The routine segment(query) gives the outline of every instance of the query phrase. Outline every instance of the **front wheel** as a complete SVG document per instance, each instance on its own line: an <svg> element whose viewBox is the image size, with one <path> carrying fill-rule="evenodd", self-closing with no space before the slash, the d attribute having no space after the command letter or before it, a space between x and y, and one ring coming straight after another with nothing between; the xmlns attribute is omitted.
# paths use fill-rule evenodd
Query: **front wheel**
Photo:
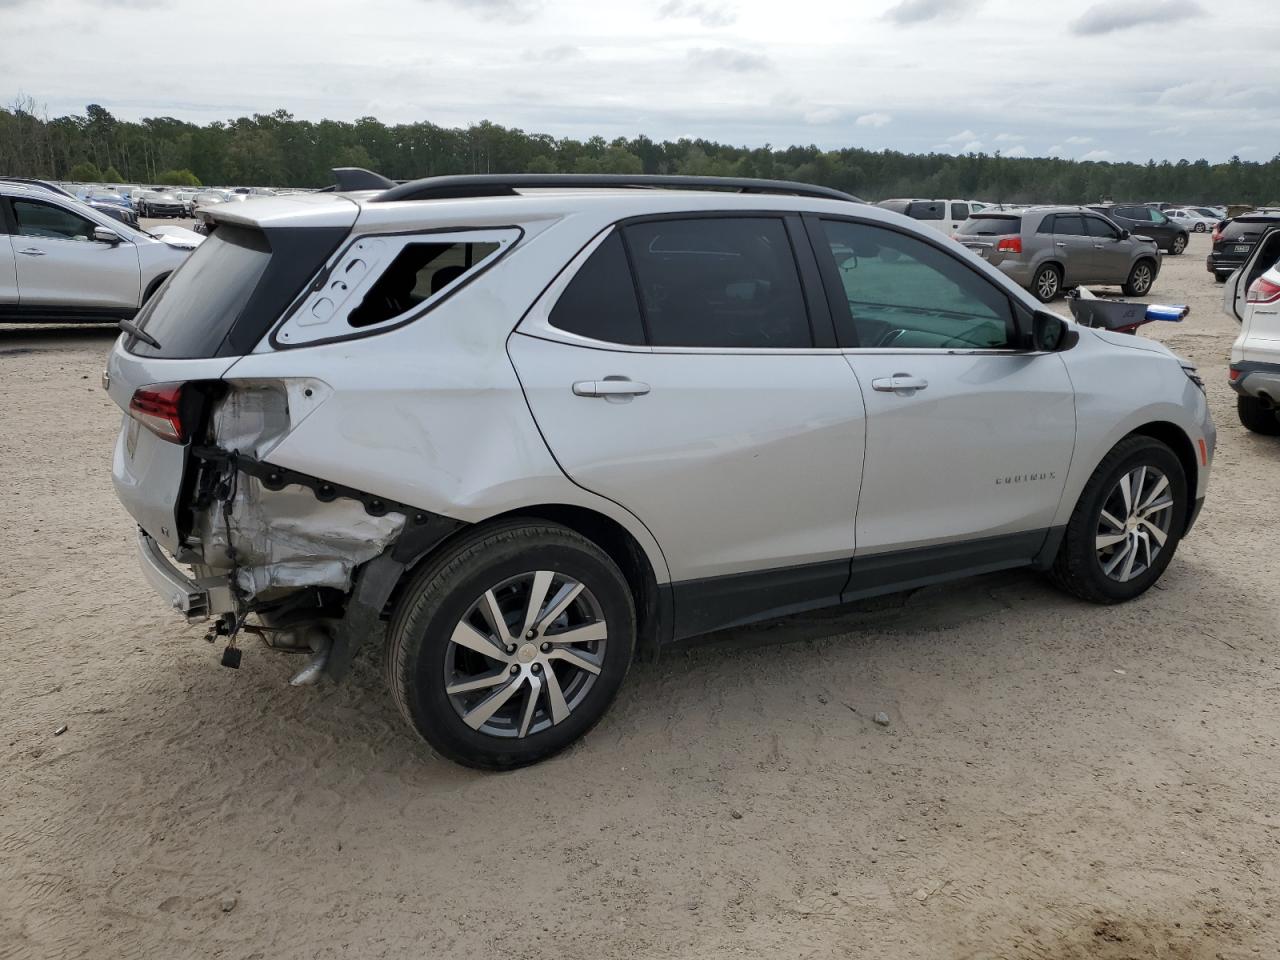
<svg viewBox="0 0 1280 960"><path fill-rule="evenodd" d="M536 762L565 748L595 725L615 697L631 661L637 631L634 603L627 581L608 555L580 535L557 525L533 521L512 523L480 531L454 545L416 577L398 603L388 631L387 674L393 696L404 717L438 753L461 764L486 769L509 769Z"/></svg>
<svg viewBox="0 0 1280 960"><path fill-rule="evenodd" d="M1186 476L1176 455L1165 444L1147 436L1131 436L1117 444L1094 471L1072 514L1050 576L1059 587L1083 599L1104 605L1131 600L1144 592L1163 574L1180 541L1187 514Z"/></svg>
<svg viewBox="0 0 1280 960"><path fill-rule="evenodd" d="M1039 269L1033 278L1031 286L1031 292L1041 303L1048 303L1055 299L1061 291L1062 281L1061 271L1054 265L1045 265Z"/></svg>
<svg viewBox="0 0 1280 960"><path fill-rule="evenodd" d="M1154 282L1155 272L1151 262L1147 260L1140 260L1132 269L1130 274L1122 288L1125 296L1143 296L1147 294Z"/></svg>
<svg viewBox="0 0 1280 960"><path fill-rule="evenodd" d="M1170 254L1174 256L1179 256L1185 251L1188 241L1188 236L1185 234L1178 234L1174 239L1170 248Z"/></svg>
<svg viewBox="0 0 1280 960"><path fill-rule="evenodd" d="M1194 228L1196 233L1202 233L1206 232L1206 225L1203 223L1197 223Z"/></svg>
<svg viewBox="0 0 1280 960"><path fill-rule="evenodd" d="M1280 421L1274 408L1268 408L1257 398L1245 395L1237 395L1237 407L1238 417L1242 425L1251 432L1269 436L1275 436L1280 435Z"/></svg>

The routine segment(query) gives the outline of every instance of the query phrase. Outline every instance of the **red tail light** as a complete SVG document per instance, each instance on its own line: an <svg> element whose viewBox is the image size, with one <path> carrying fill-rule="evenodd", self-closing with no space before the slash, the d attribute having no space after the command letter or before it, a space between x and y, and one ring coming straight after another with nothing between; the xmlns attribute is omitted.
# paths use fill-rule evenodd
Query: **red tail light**
<svg viewBox="0 0 1280 960"><path fill-rule="evenodd" d="M1023 251L1022 242L1020 236L1013 236L1009 237L1005 237L999 240L996 247L996 252L1003 252L1021 254Z"/></svg>
<svg viewBox="0 0 1280 960"><path fill-rule="evenodd" d="M1229 381L1233 382L1239 379L1241 372L1240 370L1234 367L1229 367Z"/></svg>
<svg viewBox="0 0 1280 960"><path fill-rule="evenodd" d="M1248 303L1269 303L1280 300L1280 285L1264 277L1260 277L1248 288L1246 299Z"/></svg>
<svg viewBox="0 0 1280 960"><path fill-rule="evenodd" d="M1211 241L1215 244L1221 240L1222 234L1222 224L1217 224L1213 229L1211 236Z"/></svg>
<svg viewBox="0 0 1280 960"><path fill-rule="evenodd" d="M136 390L130 401L128 414L163 440L176 443L184 443L187 435L182 419L181 404L183 383L165 383L147 386Z"/></svg>

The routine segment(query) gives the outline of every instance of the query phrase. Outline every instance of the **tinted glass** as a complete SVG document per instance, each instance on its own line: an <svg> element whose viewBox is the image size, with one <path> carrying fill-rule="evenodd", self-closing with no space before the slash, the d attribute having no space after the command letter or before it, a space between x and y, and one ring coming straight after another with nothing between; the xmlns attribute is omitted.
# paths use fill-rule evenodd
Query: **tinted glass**
<svg viewBox="0 0 1280 960"><path fill-rule="evenodd" d="M622 344L642 345L645 341L635 287L620 233L615 230L592 254L573 277L551 310L549 322L554 327L593 339Z"/></svg>
<svg viewBox="0 0 1280 960"><path fill-rule="evenodd" d="M969 215L969 209L968 204L962 203L951 203L951 219L956 220L965 220Z"/></svg>
<svg viewBox="0 0 1280 960"><path fill-rule="evenodd" d="M651 345L741 348L799 348L813 345L794 255L782 219L733 217L650 222L626 227L625 234L640 291L641 303Z"/></svg>
<svg viewBox="0 0 1280 960"><path fill-rule="evenodd" d="M1221 233L1221 240L1255 240L1270 226L1280 225L1280 218L1252 217L1237 217L1225 226Z"/></svg>
<svg viewBox="0 0 1280 960"><path fill-rule="evenodd" d="M905 213L910 205L909 201L903 200L886 200L878 203L877 206L899 213Z"/></svg>
<svg viewBox="0 0 1280 960"><path fill-rule="evenodd" d="M1096 217L1085 217L1085 229L1089 236L1100 238L1119 239L1119 233L1112 225L1101 219Z"/></svg>
<svg viewBox="0 0 1280 960"><path fill-rule="evenodd" d="M934 221L944 219L944 204L927 201L917 201L910 204L907 214L915 219L925 221Z"/></svg>
<svg viewBox="0 0 1280 960"><path fill-rule="evenodd" d="M1082 236L1086 234L1082 216L1078 214L1058 214L1055 219L1054 230L1054 235Z"/></svg>
<svg viewBox="0 0 1280 960"><path fill-rule="evenodd" d="M1008 346L1013 328L1011 306L1004 292L951 255L919 239L876 226L839 221L823 221L823 228L847 298L850 318L859 346L904 349L949 348L998 348Z"/></svg>
<svg viewBox="0 0 1280 960"><path fill-rule="evenodd" d="M446 242L442 243L413 243L406 245L369 290L359 305L350 312L347 322L353 327L364 327L384 321L408 312L456 282L499 249L499 245L491 242L477 243Z"/></svg>
<svg viewBox="0 0 1280 960"><path fill-rule="evenodd" d="M1150 219L1157 224L1164 224L1169 222L1167 217L1159 211L1151 210L1149 212Z"/></svg>
<svg viewBox="0 0 1280 960"><path fill-rule="evenodd" d="M1021 230L1021 217L1011 216L975 215L960 226L958 233L962 235L987 236L997 236L1019 234Z"/></svg>
<svg viewBox="0 0 1280 960"><path fill-rule="evenodd" d="M17 233L24 236L55 239L90 241L96 224L85 218L57 206L40 202L14 199L12 204L17 226Z"/></svg>

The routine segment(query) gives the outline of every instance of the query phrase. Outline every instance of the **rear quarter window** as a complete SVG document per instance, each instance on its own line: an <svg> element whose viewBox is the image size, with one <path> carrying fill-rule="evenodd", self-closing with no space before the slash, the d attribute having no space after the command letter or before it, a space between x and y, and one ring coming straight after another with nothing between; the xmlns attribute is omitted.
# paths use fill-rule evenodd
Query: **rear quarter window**
<svg viewBox="0 0 1280 960"><path fill-rule="evenodd" d="M917 220L926 221L938 221L944 219L945 207L944 203L928 201L916 201L911 203L907 211L908 215Z"/></svg>

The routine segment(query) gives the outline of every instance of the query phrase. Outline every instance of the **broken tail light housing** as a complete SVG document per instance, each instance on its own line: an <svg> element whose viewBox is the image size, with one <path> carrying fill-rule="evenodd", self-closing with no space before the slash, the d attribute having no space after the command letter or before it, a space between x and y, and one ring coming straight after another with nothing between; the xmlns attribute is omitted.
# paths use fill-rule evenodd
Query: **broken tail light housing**
<svg viewBox="0 0 1280 960"><path fill-rule="evenodd" d="M175 443L184 443L189 435L182 417L182 405L183 383L162 383L139 388L134 392L129 404L129 415L143 426L164 440Z"/></svg>
<svg viewBox="0 0 1280 960"><path fill-rule="evenodd" d="M1280 300L1280 284L1263 277L1258 277L1248 289L1246 299L1247 303L1258 304L1269 303Z"/></svg>
<svg viewBox="0 0 1280 960"><path fill-rule="evenodd" d="M1023 251L1021 236L1008 236L1000 239L995 247L997 252L1021 254Z"/></svg>

